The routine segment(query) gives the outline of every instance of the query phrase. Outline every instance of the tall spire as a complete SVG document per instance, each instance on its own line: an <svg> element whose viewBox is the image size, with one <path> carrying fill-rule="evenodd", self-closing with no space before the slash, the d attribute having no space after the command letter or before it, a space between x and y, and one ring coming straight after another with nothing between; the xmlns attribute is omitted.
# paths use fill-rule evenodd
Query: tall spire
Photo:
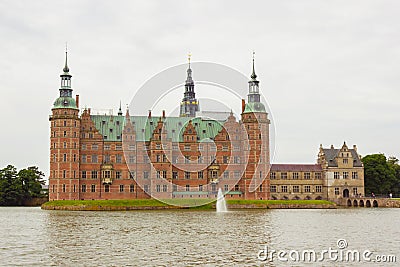
<svg viewBox="0 0 400 267"><path fill-rule="evenodd" d="M192 72L190 64L191 60L191 55L189 52L188 57L188 62L187 77L186 84L192 84L193 82L192 76Z"/></svg>
<svg viewBox="0 0 400 267"><path fill-rule="evenodd" d="M255 53L253 50L252 67L252 71L251 78L248 82L249 86L248 101L244 108L243 113L266 112L265 107L263 103L261 103L261 97L259 89L259 81L255 78L257 78L257 76L255 72Z"/></svg>
<svg viewBox="0 0 400 267"><path fill-rule="evenodd" d="M195 97L194 86L194 82L192 77L191 62L191 55L189 52L188 57L188 62L187 77L185 83L185 88L184 97L181 103L180 108L180 116L183 117L195 117L196 111L199 111L199 107L197 99Z"/></svg>
<svg viewBox="0 0 400 267"><path fill-rule="evenodd" d="M249 87L248 102L254 102L252 103L259 102L260 102L259 85L259 81L255 78L257 78L257 75L255 73L255 53L253 50L252 69L251 80L247 83L249 83Z"/></svg>
<svg viewBox="0 0 400 267"><path fill-rule="evenodd" d="M122 113L121 100L120 102L118 114L118 116L122 116L124 114Z"/></svg>
<svg viewBox="0 0 400 267"><path fill-rule="evenodd" d="M252 71L251 78L254 80L256 80L257 76L255 72L255 51L253 51L253 58Z"/></svg>
<svg viewBox="0 0 400 267"><path fill-rule="evenodd" d="M64 73L68 73L69 72L69 68L67 63L68 59L68 54L67 47L66 45L65 58L65 63L64 70L63 68Z"/></svg>
<svg viewBox="0 0 400 267"><path fill-rule="evenodd" d="M66 47L65 56L65 65L63 69L63 73L60 75L61 79L61 85L60 92L60 96L65 96L72 97L71 79L72 75L69 72L69 68L67 63L68 57L68 52Z"/></svg>
<svg viewBox="0 0 400 267"><path fill-rule="evenodd" d="M79 106L78 101L78 95L76 100L72 98L72 94L73 90L71 84L71 80L72 76L69 72L69 68L67 63L68 57L67 47L65 53L65 64L63 69L61 70L63 71L60 76L61 80L60 82L61 82L59 90L60 94L54 104L54 108L69 108L78 109Z"/></svg>

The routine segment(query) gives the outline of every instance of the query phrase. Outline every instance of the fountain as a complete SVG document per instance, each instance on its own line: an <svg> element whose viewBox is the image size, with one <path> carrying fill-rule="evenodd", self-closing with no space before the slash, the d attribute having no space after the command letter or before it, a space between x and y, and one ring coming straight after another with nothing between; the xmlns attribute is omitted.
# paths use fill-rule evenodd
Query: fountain
<svg viewBox="0 0 400 267"><path fill-rule="evenodd" d="M218 190L218 192L216 206L216 211L219 212L227 212L227 208L225 199L221 189L220 187Z"/></svg>

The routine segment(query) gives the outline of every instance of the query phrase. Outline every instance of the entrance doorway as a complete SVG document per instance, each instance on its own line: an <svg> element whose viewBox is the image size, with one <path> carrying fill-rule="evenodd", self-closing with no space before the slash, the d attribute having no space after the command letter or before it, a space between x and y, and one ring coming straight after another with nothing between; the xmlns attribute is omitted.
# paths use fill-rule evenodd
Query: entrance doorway
<svg viewBox="0 0 400 267"><path fill-rule="evenodd" d="M348 196L349 198L349 190L348 189L344 189L343 192L343 197L347 198Z"/></svg>

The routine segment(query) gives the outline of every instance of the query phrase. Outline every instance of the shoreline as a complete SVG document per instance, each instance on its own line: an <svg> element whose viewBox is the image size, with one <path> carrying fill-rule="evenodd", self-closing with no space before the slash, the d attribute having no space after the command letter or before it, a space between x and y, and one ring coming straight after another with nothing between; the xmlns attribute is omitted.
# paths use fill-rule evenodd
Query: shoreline
<svg viewBox="0 0 400 267"><path fill-rule="evenodd" d="M172 206L160 201L152 199L146 199L144 200L97 200L53 201L47 202L41 205L41 209L46 210L84 211L123 211L146 210L215 210L215 201L210 203L204 202L204 205L195 201L195 199L181 200L175 200ZM316 201L310 200L227 200L227 207L232 210L249 209L336 209L340 206L333 202L321 200Z"/></svg>

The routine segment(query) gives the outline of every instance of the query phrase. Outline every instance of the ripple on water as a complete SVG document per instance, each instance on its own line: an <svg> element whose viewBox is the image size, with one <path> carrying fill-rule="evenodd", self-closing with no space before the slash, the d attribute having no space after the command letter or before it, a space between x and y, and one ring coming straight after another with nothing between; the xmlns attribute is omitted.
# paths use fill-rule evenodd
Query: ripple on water
<svg viewBox="0 0 400 267"><path fill-rule="evenodd" d="M400 237L400 230L397 224L400 218L400 209L365 209L315 210L256 210L236 211L220 214L210 211L147 211L125 212L89 212L43 211L38 208L0 208L0 217L4 233L0 250L0 265L5 266L13 265L28 266L119 266L123 265L128 266L256 266L261 264L257 259L257 252L266 244L273 249L326 249L330 246L335 248L337 239L344 238L348 241L349 247L367 249L389 253L398 253Z"/></svg>

